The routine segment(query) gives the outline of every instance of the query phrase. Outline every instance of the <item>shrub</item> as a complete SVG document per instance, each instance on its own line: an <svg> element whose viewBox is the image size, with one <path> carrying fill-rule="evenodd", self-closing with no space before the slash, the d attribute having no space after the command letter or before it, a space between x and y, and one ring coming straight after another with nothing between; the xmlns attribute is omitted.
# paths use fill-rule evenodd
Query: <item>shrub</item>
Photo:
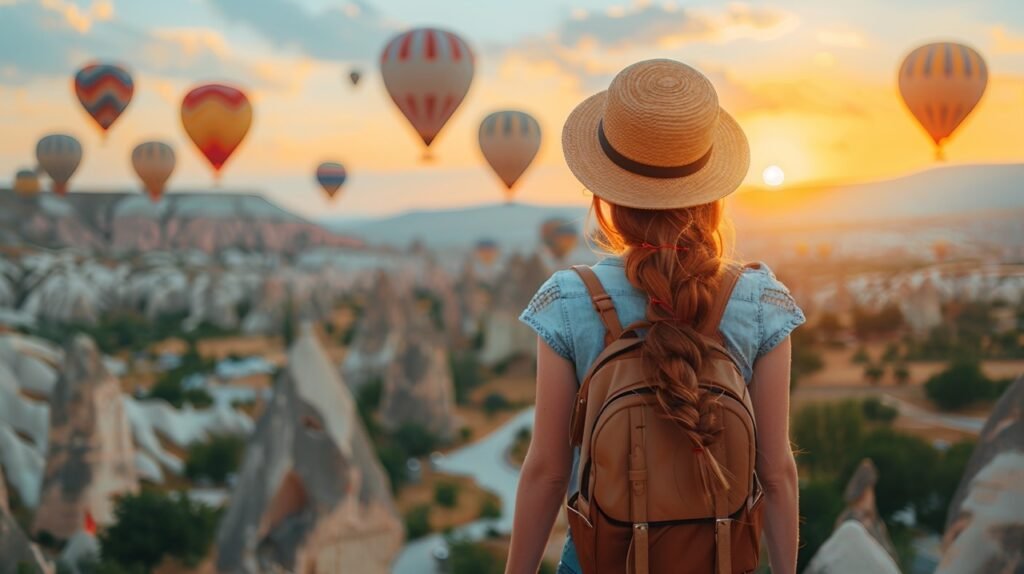
<svg viewBox="0 0 1024 574"><path fill-rule="evenodd" d="M228 475L236 471L241 461L245 445L245 439L241 437L232 435L215 435L203 442L188 446L185 469L185 475L192 481L206 478L218 484L223 484L226 480Z"/></svg>
<svg viewBox="0 0 1024 574"><path fill-rule="evenodd" d="M851 358L851 361L855 364L868 364L870 361L870 357L865 347L859 347L855 352Z"/></svg>
<svg viewBox="0 0 1024 574"><path fill-rule="evenodd" d="M427 455L436 449L439 443L438 438L421 425L413 423L405 423L398 428L393 435L394 442L406 451L410 457L418 457Z"/></svg>
<svg viewBox="0 0 1024 574"><path fill-rule="evenodd" d="M504 395L497 393L491 393L485 397L482 405L483 409L488 416L492 416L499 411L509 409L511 405Z"/></svg>
<svg viewBox="0 0 1024 574"><path fill-rule="evenodd" d="M448 566L451 574L501 574L504 570L503 561L490 552L481 544L469 540L455 539L449 539L449 559Z"/></svg>
<svg viewBox="0 0 1024 574"><path fill-rule="evenodd" d="M935 503L930 481L934 471L938 454L934 448L922 439L886 428L881 428L870 433L864 438L862 447L856 458L852 458L842 476L851 476L861 458L871 458L878 470L879 478L875 488L877 506L881 516L890 522L895 513L910 506L918 513L925 512Z"/></svg>
<svg viewBox="0 0 1024 574"><path fill-rule="evenodd" d="M882 366L877 364L869 364L865 366L864 373L865 378L871 385L878 385L883 377L885 372Z"/></svg>
<svg viewBox="0 0 1024 574"><path fill-rule="evenodd" d="M192 500L183 493L163 494L150 489L145 489L136 495L126 495L118 498L115 507L115 523L98 536L104 561L115 562L127 569L151 572L166 557L173 557L189 568L196 567L207 554L212 543L220 512Z"/></svg>
<svg viewBox="0 0 1024 574"><path fill-rule="evenodd" d="M869 397L862 402L862 411L866 420L888 424L895 420L899 414L899 409L886 405L878 397Z"/></svg>
<svg viewBox="0 0 1024 574"><path fill-rule="evenodd" d="M459 430L459 437L462 442L467 442L472 439L473 433L473 429L468 426L462 426Z"/></svg>
<svg viewBox="0 0 1024 574"><path fill-rule="evenodd" d="M480 365L477 351L471 350L452 354L448 357L452 374L456 403L465 404L469 399L469 395L472 390L485 382L482 365Z"/></svg>
<svg viewBox="0 0 1024 574"><path fill-rule="evenodd" d="M845 505L842 498L841 491L837 484L830 480L811 480L801 484L799 493L801 520L799 528L799 537L801 544L799 548L797 571L803 571L813 556L834 531L835 521Z"/></svg>
<svg viewBox="0 0 1024 574"><path fill-rule="evenodd" d="M834 476L846 467L851 456L855 456L861 446L864 430L864 419L862 407L854 401L812 404L804 407L797 412L793 419L792 438L799 452L798 460L805 469L814 474Z"/></svg>
<svg viewBox="0 0 1024 574"><path fill-rule="evenodd" d="M414 507L405 514L404 518L407 540L413 540L431 533L431 527L429 521L430 506L426 504Z"/></svg>
<svg viewBox="0 0 1024 574"><path fill-rule="evenodd" d="M951 410L964 408L979 400L986 399L992 395L992 383L982 372L978 361L967 359L955 360L946 370L931 377L925 384L925 394L943 410Z"/></svg>
<svg viewBox="0 0 1024 574"><path fill-rule="evenodd" d="M895 364L892 368L893 376L897 384L904 385L910 381L910 371L908 367L905 363L900 362Z"/></svg>
<svg viewBox="0 0 1024 574"><path fill-rule="evenodd" d="M457 502L459 490L459 485L451 482L440 482L435 484L434 493L434 499L436 503L445 508L454 508Z"/></svg>
<svg viewBox="0 0 1024 574"><path fill-rule="evenodd" d="M482 503L480 508L479 515L479 519L497 519L501 517L501 502L495 497L487 496Z"/></svg>
<svg viewBox="0 0 1024 574"><path fill-rule="evenodd" d="M886 347L881 359L882 363L891 363L897 361L900 357L900 350L898 345L894 343L889 343Z"/></svg>

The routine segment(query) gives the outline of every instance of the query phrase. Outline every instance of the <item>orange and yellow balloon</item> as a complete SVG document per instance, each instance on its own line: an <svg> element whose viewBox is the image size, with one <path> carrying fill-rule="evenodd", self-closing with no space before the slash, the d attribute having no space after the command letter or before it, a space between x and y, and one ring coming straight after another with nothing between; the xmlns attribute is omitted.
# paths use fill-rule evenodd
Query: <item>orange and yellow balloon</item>
<svg viewBox="0 0 1024 574"><path fill-rule="evenodd" d="M541 132L539 124L532 116L524 112L508 110L495 112L487 116L480 125L478 136L481 151L491 167L506 186L505 196L507 201L511 202L514 196L513 187L532 162L538 152L541 141Z"/></svg>
<svg viewBox="0 0 1024 574"><path fill-rule="evenodd" d="M13 189L18 195L25 197L29 197L37 195L40 191L41 187L38 176L34 170L22 169L16 172Z"/></svg>
<svg viewBox="0 0 1024 574"><path fill-rule="evenodd" d="M492 265L497 259L500 253L500 249L497 242L491 239L481 239L476 243L474 251L476 257L479 262L486 266Z"/></svg>
<svg viewBox="0 0 1024 574"><path fill-rule="evenodd" d="M965 45L949 42L927 44L915 49L904 59L899 72L899 89L907 107L934 142L937 159L943 159L942 146L974 109L986 89L988 74L986 63L977 51Z"/></svg>
<svg viewBox="0 0 1024 574"><path fill-rule="evenodd" d="M206 84L193 89L184 97L181 107L181 118L184 129L199 150L209 162L215 171L215 177L219 178L220 172L223 166L247 135L252 122L253 109L245 93L234 87L221 84Z"/></svg>
<svg viewBox="0 0 1024 574"><path fill-rule="evenodd" d="M159 202L164 192L165 186L176 165L176 159L173 149L165 143L156 141L142 143L134 148L131 158L134 169L142 182L152 202Z"/></svg>
<svg viewBox="0 0 1024 574"><path fill-rule="evenodd" d="M556 259L562 260L577 247L579 237L579 233L576 226L569 220L561 218L552 218L543 222L540 229L541 240Z"/></svg>

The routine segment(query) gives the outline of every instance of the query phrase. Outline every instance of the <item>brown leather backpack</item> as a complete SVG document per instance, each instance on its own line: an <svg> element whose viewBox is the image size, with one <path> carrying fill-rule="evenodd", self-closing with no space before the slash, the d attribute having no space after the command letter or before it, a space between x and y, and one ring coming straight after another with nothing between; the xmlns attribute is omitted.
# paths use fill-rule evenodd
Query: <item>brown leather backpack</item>
<svg viewBox="0 0 1024 574"><path fill-rule="evenodd" d="M590 369L579 390L571 424L571 443L580 447L580 490L572 495L567 506L572 535L584 574L752 573L759 564L762 489L755 474L756 436L753 409L745 382L717 329L743 267L727 265L722 272L716 299L705 323L699 326L709 350L698 376L702 387L718 395L714 402L724 429L710 449L728 477L730 488L714 498L704 493L696 457L704 456L677 424L668 418L655 398L653 384L646 379L641 357L644 340L636 333L650 325L638 322L623 329L611 299L592 270L584 266L573 267L583 280L606 330L605 347Z"/></svg>

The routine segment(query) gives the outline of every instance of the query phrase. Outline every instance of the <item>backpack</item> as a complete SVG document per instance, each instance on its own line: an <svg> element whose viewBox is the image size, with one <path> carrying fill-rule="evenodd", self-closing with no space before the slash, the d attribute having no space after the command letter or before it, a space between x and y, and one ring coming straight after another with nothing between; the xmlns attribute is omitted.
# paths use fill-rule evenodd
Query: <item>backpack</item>
<svg viewBox="0 0 1024 574"><path fill-rule="evenodd" d="M699 332L709 348L698 377L702 387L718 395L714 402L723 430L710 448L729 480L729 489L716 497L705 495L696 457L702 455L675 421L668 418L655 397L653 384L646 379L642 362L643 340L637 332L650 326L645 321L622 327L611 299L590 267L572 267L582 278L606 330L604 349L595 361L579 389L571 421L571 444L580 447L580 486L567 503L569 525L584 574L752 573L759 564L763 490L755 474L756 433L753 409L747 386L718 329L724 311L743 267L726 264L721 274L716 298Z"/></svg>

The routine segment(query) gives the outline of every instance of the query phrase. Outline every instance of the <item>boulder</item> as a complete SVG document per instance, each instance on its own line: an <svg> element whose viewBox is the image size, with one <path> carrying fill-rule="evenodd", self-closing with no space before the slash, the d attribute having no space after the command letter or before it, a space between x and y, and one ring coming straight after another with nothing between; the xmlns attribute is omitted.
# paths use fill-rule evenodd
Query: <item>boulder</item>
<svg viewBox="0 0 1024 574"><path fill-rule="evenodd" d="M131 427L122 402L119 381L110 375L94 342L86 336L80 335L73 339L66 350L64 366L51 400L49 442L39 504L33 526L33 532L48 532L58 539L67 539L85 525L110 523L113 519L114 496L138 491Z"/></svg>
<svg viewBox="0 0 1024 574"><path fill-rule="evenodd" d="M277 572L330 573L338 572L387 573L402 543L403 529L392 500L389 483L358 415L354 401L310 326L304 326L289 353L287 366L278 377L275 392L250 439L233 495L218 531L216 568L218 572L251 574Z"/></svg>
<svg viewBox="0 0 1024 574"><path fill-rule="evenodd" d="M995 405L982 431L954 497L947 515L946 531L943 538L943 557L935 574L1000 573L1024 574L1024 464L1024 376L1010 386Z"/></svg>

